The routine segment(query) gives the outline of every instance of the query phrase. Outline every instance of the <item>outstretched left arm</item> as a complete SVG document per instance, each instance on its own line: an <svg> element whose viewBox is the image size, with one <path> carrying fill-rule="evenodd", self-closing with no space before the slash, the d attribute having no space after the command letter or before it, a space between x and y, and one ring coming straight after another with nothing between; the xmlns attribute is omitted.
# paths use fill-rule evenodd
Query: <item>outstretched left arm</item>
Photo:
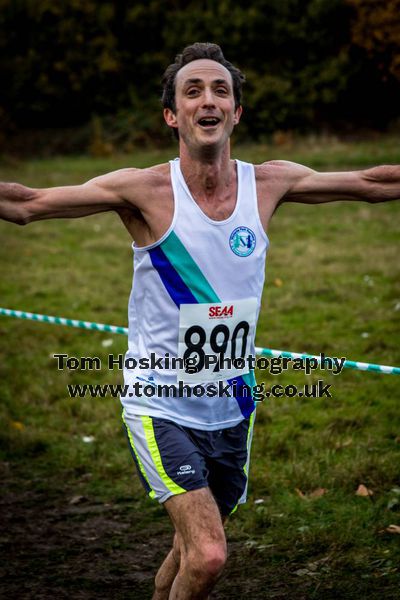
<svg viewBox="0 0 400 600"><path fill-rule="evenodd" d="M287 201L307 203L321 203L339 200L358 200L375 203L391 200L400 199L400 165L393 165L373 167L365 170L345 172L320 173L294 163L288 163L287 167L291 175L291 184L281 201Z"/></svg>

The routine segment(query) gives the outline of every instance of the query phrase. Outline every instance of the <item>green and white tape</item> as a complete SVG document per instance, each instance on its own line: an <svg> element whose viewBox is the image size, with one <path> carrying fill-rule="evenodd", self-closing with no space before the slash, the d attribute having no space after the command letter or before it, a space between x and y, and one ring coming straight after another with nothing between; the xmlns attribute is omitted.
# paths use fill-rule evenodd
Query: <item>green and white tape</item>
<svg viewBox="0 0 400 600"><path fill-rule="evenodd" d="M0 316L7 316L16 318L25 319L48 323L104 332L128 335L128 328L92 322L65 318L39 314L4 308L0 308ZM343 366L345 368L389 374L400 375L400 367L396 367L348 360L346 359ZM256 347L256 353L262 356L273 357L285 357L293 359L314 359L321 363L321 357L306 354ZM325 357L328 361L331 357Z"/></svg>
<svg viewBox="0 0 400 600"><path fill-rule="evenodd" d="M67 326L91 330L128 335L128 329L123 327L115 326L104 324L58 317L27 312L3 308L0 308L0 315L43 322L47 323Z"/></svg>
<svg viewBox="0 0 400 600"><path fill-rule="evenodd" d="M382 373L400 375L400 368L391 366L348 360L346 359L343 365L344 368L356 369L356 370L377 372ZM321 356L316 356L279 350L275 350L267 348L263 348L255 347L256 353L262 356L277 357L285 357L293 359L299 358L302 359L315 359L320 364L321 360ZM328 356L323 358L326 361L333 360Z"/></svg>

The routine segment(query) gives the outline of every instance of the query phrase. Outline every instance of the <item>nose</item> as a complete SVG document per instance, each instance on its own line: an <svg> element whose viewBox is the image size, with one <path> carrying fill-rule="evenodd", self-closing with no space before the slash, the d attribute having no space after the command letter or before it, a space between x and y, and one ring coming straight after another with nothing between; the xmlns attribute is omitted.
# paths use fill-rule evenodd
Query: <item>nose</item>
<svg viewBox="0 0 400 600"><path fill-rule="evenodd" d="M215 105L214 95L212 89L208 87L207 86L204 90L203 97L203 106L207 107L211 107L210 106L214 107Z"/></svg>

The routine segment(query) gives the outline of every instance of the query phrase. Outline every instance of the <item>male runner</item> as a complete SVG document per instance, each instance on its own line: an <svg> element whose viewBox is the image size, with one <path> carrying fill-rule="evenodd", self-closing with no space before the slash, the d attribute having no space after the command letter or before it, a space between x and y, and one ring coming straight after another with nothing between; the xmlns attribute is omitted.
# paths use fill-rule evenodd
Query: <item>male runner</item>
<svg viewBox="0 0 400 600"><path fill-rule="evenodd" d="M255 402L247 393L254 383L252 370L235 368L222 373L206 366L206 357L243 356L254 354L254 336L264 278L264 261L268 243L266 232L271 217L280 203L289 201L315 203L343 200L377 202L400 198L400 166L383 166L355 172L321 173L295 163L274 160L255 166L230 159L230 135L242 116L241 95L242 73L225 59L218 45L197 43L186 48L164 74L164 117L179 139L179 160L145 169L127 168L98 177L82 185L39 189L6 183L0 185L0 218L23 225L41 219L85 216L115 209L135 241L135 279L129 304L129 349L126 357L133 363L143 357L196 357L197 367L191 375L156 363L145 370L125 368L124 377L136 392L121 399L124 406L124 419L139 475L148 493L164 504L176 529L173 546L156 576L154 599L206 599L227 561L223 520L245 499L249 453ZM175 384L181 380L189 387L177 398L158 391L158 384ZM142 382L157 392L146 398L135 385ZM222 378L231 395L215 388ZM198 396L187 393L197 387Z"/></svg>

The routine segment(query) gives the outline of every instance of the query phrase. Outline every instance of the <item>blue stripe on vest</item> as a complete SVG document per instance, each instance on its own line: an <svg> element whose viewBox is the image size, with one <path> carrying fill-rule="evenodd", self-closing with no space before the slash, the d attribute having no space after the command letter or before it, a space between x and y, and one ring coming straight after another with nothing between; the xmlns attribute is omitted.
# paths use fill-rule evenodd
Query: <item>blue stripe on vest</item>
<svg viewBox="0 0 400 600"><path fill-rule="evenodd" d="M197 304L198 302L190 290L184 282L176 270L172 265L161 248L158 246L149 250L150 259L154 267L157 271L163 283L171 298L177 306L179 308L181 304Z"/></svg>
<svg viewBox="0 0 400 600"><path fill-rule="evenodd" d="M242 414L246 419L251 415L254 410L254 400L252 396L252 391L250 387L246 384L242 376L238 376L226 381L231 385L235 383L236 391L235 398L240 408ZM250 396L247 394L250 390Z"/></svg>

